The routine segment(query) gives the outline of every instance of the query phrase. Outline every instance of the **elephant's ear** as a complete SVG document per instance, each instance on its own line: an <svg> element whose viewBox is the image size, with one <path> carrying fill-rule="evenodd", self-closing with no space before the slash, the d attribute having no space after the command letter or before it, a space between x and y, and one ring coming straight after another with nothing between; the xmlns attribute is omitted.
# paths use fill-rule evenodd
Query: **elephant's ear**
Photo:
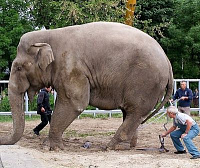
<svg viewBox="0 0 200 168"><path fill-rule="evenodd" d="M36 63L38 64L39 68L43 70L44 71L45 71L47 67L50 63L54 61L54 57L52 49L50 45L46 43L36 43L30 47L29 52L34 52Z"/></svg>

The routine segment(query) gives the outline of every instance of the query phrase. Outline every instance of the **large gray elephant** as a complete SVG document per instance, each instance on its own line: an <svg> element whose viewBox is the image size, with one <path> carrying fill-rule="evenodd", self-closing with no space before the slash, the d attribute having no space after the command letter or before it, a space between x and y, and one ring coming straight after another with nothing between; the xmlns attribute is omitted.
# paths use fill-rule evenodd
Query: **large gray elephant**
<svg viewBox="0 0 200 168"><path fill-rule="evenodd" d="M123 122L112 139L106 146L111 149L125 149L136 145L137 135L137 128L148 115L155 107L157 103L161 101L160 106L156 110L150 117L160 109L168 100L172 92L173 75L171 65L161 46L152 37L137 29L123 24L117 23L95 22L95 23L73 26L51 30L43 30L30 32L23 35L20 40L17 50L17 56L13 62L9 82L9 96L13 118L13 132L8 136L0 137L0 144L14 144L22 137L25 125L23 103L24 94L27 90L30 101L32 100L36 92L43 87L51 85L57 92L57 96L56 103L50 126L49 139L51 149L59 148L63 149L62 135L64 131L83 111L89 104L96 107L107 110L120 108L123 113Z"/></svg>

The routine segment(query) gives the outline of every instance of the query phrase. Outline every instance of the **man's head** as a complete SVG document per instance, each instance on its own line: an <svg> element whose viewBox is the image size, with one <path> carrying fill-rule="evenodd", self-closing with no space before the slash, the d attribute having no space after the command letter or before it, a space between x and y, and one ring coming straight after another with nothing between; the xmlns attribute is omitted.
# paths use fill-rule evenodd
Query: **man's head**
<svg viewBox="0 0 200 168"><path fill-rule="evenodd" d="M171 118L175 118L176 114L178 113L178 109L174 106L171 106L167 108L167 115Z"/></svg>
<svg viewBox="0 0 200 168"><path fill-rule="evenodd" d="M184 90L186 89L187 85L186 81L181 81L180 84L181 89Z"/></svg>
<svg viewBox="0 0 200 168"><path fill-rule="evenodd" d="M52 88L51 87L50 85L49 87L45 87L45 89L49 92L50 92Z"/></svg>

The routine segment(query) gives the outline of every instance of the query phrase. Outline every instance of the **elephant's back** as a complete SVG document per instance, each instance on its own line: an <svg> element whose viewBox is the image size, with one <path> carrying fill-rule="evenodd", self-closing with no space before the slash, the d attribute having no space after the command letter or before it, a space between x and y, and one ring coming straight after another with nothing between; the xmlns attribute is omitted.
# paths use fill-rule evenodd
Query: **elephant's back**
<svg viewBox="0 0 200 168"><path fill-rule="evenodd" d="M76 43L75 47L76 45L82 51L86 49L93 52L93 54L87 54L87 56L96 57L95 59L98 57L105 58L106 57L110 59L110 57L120 57L125 60L129 58L129 63L131 58L138 59L139 57L143 60L145 56L147 60L152 59L161 59L162 61L166 61L166 56L163 50L160 46L157 41L147 34L143 32L136 28L119 23L107 22L96 22L77 26L73 26L70 28L74 28L72 41L73 45Z"/></svg>
<svg viewBox="0 0 200 168"><path fill-rule="evenodd" d="M161 70L168 70L169 68L167 57L158 42L151 37L145 33L133 27L118 23L96 22L74 27L76 30L73 37L73 49L77 54L75 55L80 55L80 59L84 59L84 61L95 66L98 70L100 72L107 69L108 71L117 72L119 73L119 67L128 73L136 68L147 69L152 72Z"/></svg>

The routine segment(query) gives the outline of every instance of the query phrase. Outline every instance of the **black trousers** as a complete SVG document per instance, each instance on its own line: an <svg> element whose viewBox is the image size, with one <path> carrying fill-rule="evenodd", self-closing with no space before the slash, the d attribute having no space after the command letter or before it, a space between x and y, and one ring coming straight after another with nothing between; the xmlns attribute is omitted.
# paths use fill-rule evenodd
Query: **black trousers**
<svg viewBox="0 0 200 168"><path fill-rule="evenodd" d="M34 130L39 132L40 131L48 124L48 121L50 124L51 118L51 114L42 113L40 114L41 116L41 123L37 126L34 128Z"/></svg>

